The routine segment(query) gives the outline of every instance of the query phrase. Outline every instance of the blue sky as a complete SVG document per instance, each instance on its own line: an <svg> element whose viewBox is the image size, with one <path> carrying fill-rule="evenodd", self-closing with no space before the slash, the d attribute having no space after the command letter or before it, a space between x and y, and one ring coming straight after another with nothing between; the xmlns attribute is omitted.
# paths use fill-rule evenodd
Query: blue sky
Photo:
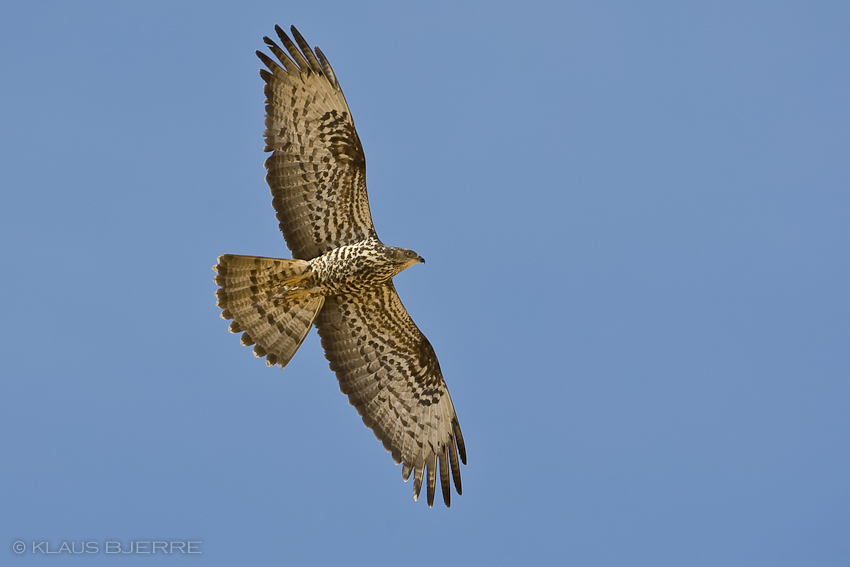
<svg viewBox="0 0 850 567"><path fill-rule="evenodd" d="M0 188L0 245L3 259L0 388L0 564L80 564L76 556L32 552L33 543L96 542L85 564L109 563L106 541L200 541L201 556L130 555L127 564L308 564L373 563L622 566L842 565L850 562L850 207L850 8L845 2L433 2L62 3L6 5L0 14ZM313 332L286 370L269 369L230 334L215 305L212 264L224 252L287 257L263 178L263 93L255 51L276 25L294 25L330 59L348 99L366 152L371 206L378 233L387 244L412 248L428 260L395 279L405 305L437 350L466 438L470 464L463 468L464 494L448 509L411 500L411 487L341 393Z"/></svg>

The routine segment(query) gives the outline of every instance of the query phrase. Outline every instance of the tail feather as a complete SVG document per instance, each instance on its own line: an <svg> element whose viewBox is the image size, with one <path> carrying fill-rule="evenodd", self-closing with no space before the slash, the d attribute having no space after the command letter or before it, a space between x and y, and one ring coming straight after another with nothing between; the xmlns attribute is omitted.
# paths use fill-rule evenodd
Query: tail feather
<svg viewBox="0 0 850 567"><path fill-rule="evenodd" d="M322 295L291 294L299 281L309 275L309 263L303 260L291 260L226 254L218 257L218 264L212 268L219 274L213 280L221 287L216 293L218 306L222 309L222 319L233 319L229 330L234 333L243 332L241 341L244 346L255 345L254 352L256 357L266 357L267 366L278 365L284 368L302 343L324 302Z"/></svg>

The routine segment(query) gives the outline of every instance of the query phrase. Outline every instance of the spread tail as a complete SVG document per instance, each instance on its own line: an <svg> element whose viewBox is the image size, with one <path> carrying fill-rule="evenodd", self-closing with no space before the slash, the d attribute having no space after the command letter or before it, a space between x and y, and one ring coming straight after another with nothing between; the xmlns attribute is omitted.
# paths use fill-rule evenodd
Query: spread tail
<svg viewBox="0 0 850 567"><path fill-rule="evenodd" d="M229 330L234 333L242 332L241 342L244 346L255 345L254 352L256 357L266 357L267 366L278 365L284 368L300 346L310 329L314 319L324 303L324 296L305 293L297 288L298 282L310 275L310 269L308 261L231 255L226 254L218 257L218 264L212 268L219 274L213 280L221 287L216 293L218 306L222 309L222 318L232 320Z"/></svg>

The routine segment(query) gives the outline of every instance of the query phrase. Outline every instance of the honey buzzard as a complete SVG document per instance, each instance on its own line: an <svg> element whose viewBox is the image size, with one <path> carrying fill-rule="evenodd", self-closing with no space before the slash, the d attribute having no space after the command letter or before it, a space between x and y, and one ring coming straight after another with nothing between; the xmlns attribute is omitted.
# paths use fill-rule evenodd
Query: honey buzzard
<svg viewBox="0 0 850 567"><path fill-rule="evenodd" d="M278 223L294 260L224 254L215 265L218 303L224 319L231 319L230 332L242 334L242 345L254 345L254 355L266 358L267 365L285 367L315 323L328 360L351 404L401 468L405 482L413 474L413 497L417 500L425 477L428 506L433 505L438 468L445 506L451 505L450 472L458 495L461 491L460 462L466 463L466 453L459 423L433 348L404 309L391 279L407 267L425 261L411 250L386 246L378 238L371 219L366 189L364 153L347 104L333 70L318 46L314 52L295 28L291 28L295 44L278 25L276 31L283 48L267 36L263 39L275 59L256 51L266 68L261 70L266 98L265 151L272 153L265 163Z"/></svg>

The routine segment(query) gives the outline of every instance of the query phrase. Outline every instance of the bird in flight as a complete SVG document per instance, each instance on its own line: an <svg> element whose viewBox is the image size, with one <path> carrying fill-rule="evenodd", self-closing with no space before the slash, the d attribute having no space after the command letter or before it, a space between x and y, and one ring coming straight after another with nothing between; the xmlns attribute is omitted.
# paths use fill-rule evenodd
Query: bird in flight
<svg viewBox="0 0 850 567"><path fill-rule="evenodd" d="M274 59L261 51L256 52L266 68L260 70L266 99L265 151L272 153L265 162L275 216L294 259L284 259L223 254L214 265L217 302L222 318L232 320L229 331L242 334L241 344L254 347L254 356L266 358L267 365L285 367L315 324L327 359L349 401L401 468L405 482L413 475L413 494L416 501L425 478L428 506L433 506L438 468L443 499L447 507L451 502L450 474L458 495L462 492L459 462L466 464L466 453L459 423L433 347L408 315L391 280L404 269L425 261L412 250L387 246L380 241L373 226L367 197L364 153L347 104L334 72L318 46L314 52L294 26L290 29L295 42L279 26L275 27L282 48L268 36L263 39Z"/></svg>

